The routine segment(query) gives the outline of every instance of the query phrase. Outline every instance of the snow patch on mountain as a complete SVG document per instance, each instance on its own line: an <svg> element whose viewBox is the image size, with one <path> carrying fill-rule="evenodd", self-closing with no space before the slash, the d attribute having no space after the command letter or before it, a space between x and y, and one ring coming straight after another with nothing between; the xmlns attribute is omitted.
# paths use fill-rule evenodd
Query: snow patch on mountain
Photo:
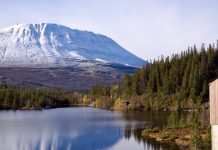
<svg viewBox="0 0 218 150"><path fill-rule="evenodd" d="M77 61L97 61L105 63L110 62L140 67L144 65L146 62L126 50L119 45L111 39L103 35L97 34L92 33L94 32L82 31L78 30L69 28L61 25L55 24L49 24L43 23L41 24L21 24L13 26L0 30L0 66L65 66L78 65Z"/></svg>

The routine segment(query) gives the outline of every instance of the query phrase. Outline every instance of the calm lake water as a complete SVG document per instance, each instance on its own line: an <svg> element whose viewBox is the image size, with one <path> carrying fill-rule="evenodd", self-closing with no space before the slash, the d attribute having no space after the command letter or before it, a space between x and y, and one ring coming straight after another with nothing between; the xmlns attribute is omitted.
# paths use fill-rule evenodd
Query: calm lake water
<svg viewBox="0 0 218 150"><path fill-rule="evenodd" d="M0 111L0 149L3 150L73 150L134 150L173 149L179 149L175 144L167 145L163 145L151 139L141 139L141 130L147 126L165 126L167 123L167 117L171 113L167 112L157 112L135 111L130 111L126 112L120 111L110 111L92 108L83 108L80 107L76 108L65 108L35 111Z"/></svg>

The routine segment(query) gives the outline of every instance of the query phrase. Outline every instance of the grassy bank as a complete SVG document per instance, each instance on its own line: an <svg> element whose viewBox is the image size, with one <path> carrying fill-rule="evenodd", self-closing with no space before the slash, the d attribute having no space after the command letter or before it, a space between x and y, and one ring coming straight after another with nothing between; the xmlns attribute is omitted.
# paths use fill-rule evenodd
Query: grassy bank
<svg viewBox="0 0 218 150"><path fill-rule="evenodd" d="M209 142L209 135L206 129L202 130L196 134L196 131L191 129L183 128L170 129L168 128L164 129L156 128L150 128L152 129L147 129L143 130L142 135L144 137L154 138L155 140L159 142L166 143L174 142L182 149L195 149L195 148L199 149L210 150L211 148L211 146Z"/></svg>

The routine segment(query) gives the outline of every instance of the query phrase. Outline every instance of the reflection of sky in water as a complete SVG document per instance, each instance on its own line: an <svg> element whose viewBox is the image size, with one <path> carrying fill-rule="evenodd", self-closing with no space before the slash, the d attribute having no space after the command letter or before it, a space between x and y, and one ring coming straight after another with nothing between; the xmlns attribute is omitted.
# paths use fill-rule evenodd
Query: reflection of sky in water
<svg viewBox="0 0 218 150"><path fill-rule="evenodd" d="M109 149L107 148L116 149L126 149L125 145L130 147L132 146L138 149L144 149L145 145L136 142L132 137L127 140L124 136L126 127L143 127L146 122L140 121L135 121L131 120L125 121L124 113L118 111L116 112L90 108L66 108L62 109L57 109L38 111L0 111L0 149L5 150L47 150L54 149L52 150L74 149L78 150L101 149Z"/></svg>

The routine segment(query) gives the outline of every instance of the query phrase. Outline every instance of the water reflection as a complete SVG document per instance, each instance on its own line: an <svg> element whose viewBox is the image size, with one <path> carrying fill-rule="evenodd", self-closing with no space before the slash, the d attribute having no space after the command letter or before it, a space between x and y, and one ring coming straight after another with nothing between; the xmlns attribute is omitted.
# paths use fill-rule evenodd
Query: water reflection
<svg viewBox="0 0 218 150"><path fill-rule="evenodd" d="M91 108L63 108L61 109L57 109L38 111L0 111L0 149L3 150L58 150L82 150L105 149L139 149L176 149L175 145L163 145L151 139L142 139L141 134L141 130L146 126L162 126L166 125L166 117L170 114L167 112L154 112L132 111L127 112L117 111L109 111Z"/></svg>
<svg viewBox="0 0 218 150"><path fill-rule="evenodd" d="M103 149L108 147L123 137L123 133L120 132L120 128L124 122L113 122L114 118L113 114L106 111L94 109L74 108L76 109L59 109L40 111L4 111L0 112L0 149L8 150L27 149L35 150L66 149Z"/></svg>

